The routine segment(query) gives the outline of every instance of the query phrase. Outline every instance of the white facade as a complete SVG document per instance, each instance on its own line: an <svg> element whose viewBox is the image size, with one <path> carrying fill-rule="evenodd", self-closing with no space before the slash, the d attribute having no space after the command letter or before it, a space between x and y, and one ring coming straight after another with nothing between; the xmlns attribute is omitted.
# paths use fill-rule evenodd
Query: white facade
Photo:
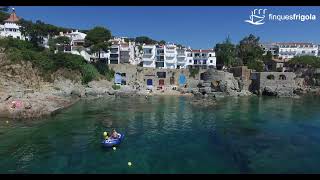
<svg viewBox="0 0 320 180"><path fill-rule="evenodd" d="M170 69L176 69L177 65L177 54L176 47L177 49L176 45L172 44L169 44L164 46L164 56L165 68Z"/></svg>
<svg viewBox="0 0 320 180"><path fill-rule="evenodd" d="M154 65L156 65L155 61L156 53L156 45L143 45L143 54L142 59L143 63L143 67L155 68L156 66Z"/></svg>
<svg viewBox="0 0 320 180"><path fill-rule="evenodd" d="M215 53L212 49L212 51L209 51L208 56L208 66L211 67L209 66L216 68L216 58Z"/></svg>
<svg viewBox="0 0 320 180"><path fill-rule="evenodd" d="M12 12L9 17L2 26L1 24L0 27L0 36L3 37L10 37L19 39L24 40L25 40L25 37L23 37L20 30L20 26L16 23L18 22L20 18L16 15L14 8Z"/></svg>
<svg viewBox="0 0 320 180"><path fill-rule="evenodd" d="M186 50L186 67L192 66L193 64L193 56L192 51L193 50L190 49Z"/></svg>
<svg viewBox="0 0 320 180"><path fill-rule="evenodd" d="M0 36L5 37L11 37L24 40L24 38L23 38L21 33L19 29L21 27L19 26L18 25L14 23L7 22L3 25L0 25Z"/></svg>
<svg viewBox="0 0 320 180"><path fill-rule="evenodd" d="M216 61L215 52L212 50L193 50L182 48L178 48L174 45L166 45L162 46L158 45L143 45L143 67L156 68L173 69L177 69L175 68L181 69L189 67L194 67L196 66L204 68L216 68Z"/></svg>
<svg viewBox="0 0 320 180"><path fill-rule="evenodd" d="M317 45L310 43L277 43L277 45L279 49L279 54L278 54L280 59L290 59L296 56L301 56L306 55L317 56L318 54L318 45Z"/></svg>
<svg viewBox="0 0 320 180"><path fill-rule="evenodd" d="M108 64L120 64L120 45L112 45L110 49L110 57L108 61Z"/></svg>
<svg viewBox="0 0 320 180"><path fill-rule="evenodd" d="M179 69L183 69L187 68L187 52L185 48L181 48L177 49L177 68Z"/></svg>
<svg viewBox="0 0 320 180"><path fill-rule="evenodd" d="M194 62L190 63L190 59L188 65L190 66L197 67L208 68L206 67L215 68L216 66L216 61L215 52L212 50L203 50L199 49L201 50L192 50L192 55L193 61Z"/></svg>
<svg viewBox="0 0 320 180"><path fill-rule="evenodd" d="M85 33L79 32L78 30L74 30L76 31L73 31L70 33L65 34L65 36L69 37L71 41L70 45L71 44L73 46L83 46L84 44L85 39L86 35Z"/></svg>
<svg viewBox="0 0 320 180"><path fill-rule="evenodd" d="M165 55L164 51L165 47L162 45L157 45L156 47L156 51L155 66L157 68L166 68L164 60L165 60Z"/></svg>

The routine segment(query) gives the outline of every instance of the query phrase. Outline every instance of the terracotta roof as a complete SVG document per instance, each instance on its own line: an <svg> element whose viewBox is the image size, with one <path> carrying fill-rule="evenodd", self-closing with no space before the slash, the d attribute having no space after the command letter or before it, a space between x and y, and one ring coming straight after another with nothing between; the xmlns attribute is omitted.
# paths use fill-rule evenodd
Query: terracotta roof
<svg viewBox="0 0 320 180"><path fill-rule="evenodd" d="M10 15L10 17L6 20L4 21L7 22L18 22L20 19L16 14L14 9L13 11Z"/></svg>

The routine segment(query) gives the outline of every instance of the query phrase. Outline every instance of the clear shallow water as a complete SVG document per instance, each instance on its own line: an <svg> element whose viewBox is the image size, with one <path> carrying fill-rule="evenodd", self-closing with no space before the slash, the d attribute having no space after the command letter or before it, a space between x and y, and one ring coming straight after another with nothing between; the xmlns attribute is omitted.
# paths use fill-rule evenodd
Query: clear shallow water
<svg viewBox="0 0 320 180"><path fill-rule="evenodd" d="M121 98L110 100L105 99L82 101L67 109L53 117L33 122L19 122L10 121L6 124L4 119L0 119L0 173L320 173L320 98L308 97L299 99L279 98L266 98L250 97L221 99L216 107L202 108L189 105L187 97L153 97L149 99L139 98ZM102 131L109 130L114 128L125 134L125 139L116 151L103 149L100 145ZM128 168L128 161L132 162L132 166Z"/></svg>

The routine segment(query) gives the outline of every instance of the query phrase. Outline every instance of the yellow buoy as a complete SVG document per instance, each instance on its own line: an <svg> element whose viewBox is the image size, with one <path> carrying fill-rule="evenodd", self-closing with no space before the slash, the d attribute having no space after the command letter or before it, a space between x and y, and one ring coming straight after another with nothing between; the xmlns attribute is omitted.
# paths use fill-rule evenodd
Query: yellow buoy
<svg viewBox="0 0 320 180"><path fill-rule="evenodd" d="M128 166L131 166L133 164L130 162L128 162Z"/></svg>
<svg viewBox="0 0 320 180"><path fill-rule="evenodd" d="M9 122L10 121L6 121L7 125Z"/></svg>
<svg viewBox="0 0 320 180"><path fill-rule="evenodd" d="M103 135L106 136L107 136L107 132L104 132Z"/></svg>
<svg viewBox="0 0 320 180"><path fill-rule="evenodd" d="M113 150L116 150L116 147L113 147Z"/></svg>

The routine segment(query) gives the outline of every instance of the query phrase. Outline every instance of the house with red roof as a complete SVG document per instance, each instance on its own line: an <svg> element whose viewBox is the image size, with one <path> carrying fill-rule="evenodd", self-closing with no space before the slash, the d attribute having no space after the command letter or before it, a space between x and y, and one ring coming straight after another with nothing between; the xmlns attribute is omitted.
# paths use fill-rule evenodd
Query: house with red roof
<svg viewBox="0 0 320 180"><path fill-rule="evenodd" d="M8 19L5 20L3 25L0 25L0 37L10 37L24 40L26 38L21 34L20 27L18 24L18 23L20 19L16 14L15 9L13 8L11 13Z"/></svg>

